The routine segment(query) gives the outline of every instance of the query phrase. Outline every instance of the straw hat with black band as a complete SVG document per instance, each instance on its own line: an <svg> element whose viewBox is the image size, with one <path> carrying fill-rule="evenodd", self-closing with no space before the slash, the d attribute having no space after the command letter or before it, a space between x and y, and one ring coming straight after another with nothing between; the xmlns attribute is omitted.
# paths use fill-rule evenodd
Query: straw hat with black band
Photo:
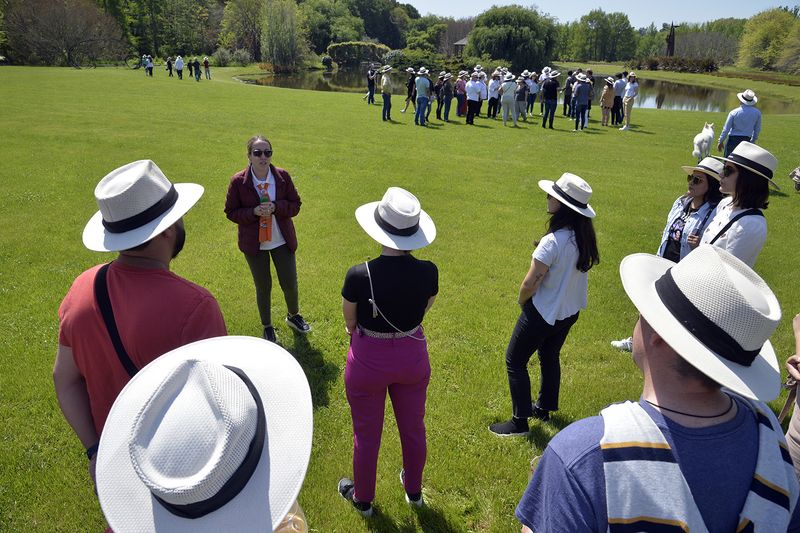
<svg viewBox="0 0 800 533"><path fill-rule="evenodd" d="M778 164L778 159L765 149L755 144L745 141L737 145L731 153L727 157L713 156L714 158L729 162L749 170L758 175L768 180L769 184L778 191L780 188L773 180L775 170Z"/></svg>
<svg viewBox="0 0 800 533"><path fill-rule="evenodd" d="M548 180L540 180L537 185L544 191L570 209L579 213L589 218L593 218L597 215L594 210L588 203L591 197L593 191L587 182L578 176L570 173L563 173L561 177L555 182Z"/></svg>
<svg viewBox="0 0 800 533"><path fill-rule="evenodd" d="M723 168L723 164L713 157L706 157L695 166L681 166L681 169L688 174L691 174L696 171L703 173L710 177L720 181L721 175Z"/></svg>
<svg viewBox="0 0 800 533"><path fill-rule="evenodd" d="M358 222L368 235L382 245L398 250L410 251L424 247L433 242L436 236L436 227L430 216L422 210L418 199L411 193L399 187L390 187L384 195L381 201L368 203L357 208L355 215Z"/></svg>

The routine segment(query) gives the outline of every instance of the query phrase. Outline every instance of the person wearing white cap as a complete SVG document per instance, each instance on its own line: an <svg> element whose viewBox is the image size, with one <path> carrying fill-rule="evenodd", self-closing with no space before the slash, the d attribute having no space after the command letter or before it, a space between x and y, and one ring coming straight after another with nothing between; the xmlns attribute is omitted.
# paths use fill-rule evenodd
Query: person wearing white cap
<svg viewBox="0 0 800 533"><path fill-rule="evenodd" d="M623 97L624 123L625 122L624 126L618 129L622 131L626 131L630 129L630 117L635 97L638 96L638 92L639 86L635 72L630 72L627 76L627 82L624 88Z"/></svg>
<svg viewBox="0 0 800 533"><path fill-rule="evenodd" d="M753 268L767 237L767 225L763 210L767 208L769 197L769 187L779 188L772 179L779 161L768 151L754 144L744 141L738 145L728 157L719 158L725 163L721 174L720 191L728 196L719 203L710 222L702 236L701 243L712 244L728 251Z"/></svg>
<svg viewBox="0 0 800 533"><path fill-rule="evenodd" d="M487 118L496 119L499 108L500 97L499 90L502 85L501 77L502 77L500 70L495 70L492 74L490 81L487 88L488 103L487 114Z"/></svg>
<svg viewBox="0 0 800 533"><path fill-rule="evenodd" d="M294 357L276 344L252 337L232 336L207 339L182 346L159 357L134 376L113 404L100 444L97 462L97 490L102 510L114 532L213 533L227 531L248 532L308 533L305 517L296 500L302 486L311 453L313 425L311 392L303 370Z"/></svg>
<svg viewBox="0 0 800 533"><path fill-rule="evenodd" d="M416 72L414 68L408 67L406 70L406 72L409 76L406 82L407 93L407 97L405 100L405 105L403 110L400 111L405 114L410 102L416 114Z"/></svg>
<svg viewBox="0 0 800 533"><path fill-rule="evenodd" d="M588 271L600 262L593 222L596 213L589 203L593 191L586 181L572 173L565 173L556 181L540 180L537 185L547 193L547 212L551 215L547 231L533 252L530 267L520 286L518 300L521 312L504 355L512 403L512 416L510 420L489 425L489 431L499 436L526 435L529 431L528 418L532 417L541 421L549 421L551 412L558 409L560 382L560 351L571 328L578 319L580 310L587 306ZM531 386L527 366L532 354L538 351L541 374L540 390L536 402L531 403Z"/></svg>
<svg viewBox="0 0 800 533"><path fill-rule="evenodd" d="M657 254L676 263L688 255L690 251L699 245L702 234L710 222L717 206L723 197L720 191L720 178L723 168L722 163L712 157L707 157L695 166L682 166L681 168L687 175L688 181L686 193L678 197L669 211ZM632 352L632 337L626 339L611 341L611 345L621 351Z"/></svg>
<svg viewBox="0 0 800 533"><path fill-rule="evenodd" d="M466 84L467 72L462 70L459 74L454 86L454 93L457 101L456 116L460 117L466 115Z"/></svg>
<svg viewBox="0 0 800 533"><path fill-rule="evenodd" d="M175 69L178 76L178 78L182 80L182 77L184 65L184 60L181 55L176 56L175 65Z"/></svg>
<svg viewBox="0 0 800 533"><path fill-rule="evenodd" d="M722 151L724 146L724 157L728 157L740 142L747 141L755 144L761 131L761 124L762 114L755 106L759 99L752 90L748 89L740 93L736 93L741 105L729 113L719 138L717 147L718 151Z"/></svg>
<svg viewBox="0 0 800 533"><path fill-rule="evenodd" d="M613 87L614 79L609 76L603 80L604 84L600 99L601 109L602 111L601 126L609 126L609 117L611 116L613 122L612 109L614 105L614 94Z"/></svg>
<svg viewBox="0 0 800 533"><path fill-rule="evenodd" d="M737 258L717 247L700 246L678 263L649 254L635 254L624 258L619 267L623 288L640 314L633 331L633 360L644 378L640 400L613 404L596 416L580 420L561 430L548 444L515 512L525 531L571 532L578 531L799 531L800 506L796 505L800 488L779 422L767 404L780 393L780 373L775 352L769 340L782 318L778 300L763 279Z"/></svg>
<svg viewBox="0 0 800 533"><path fill-rule="evenodd" d="M423 507L422 478L427 450L424 416L430 368L426 336L421 323L438 294L438 269L433 262L416 259L410 252L429 245L436 238L436 227L415 196L402 188L390 187L380 201L363 204L355 212L357 221L367 234L381 245L382 251L378 258L353 266L347 273L341 293L345 328L350 340L344 376L345 388L352 415L354 436L353 479L341 478L337 491L364 516L371 516L375 491L377 464L384 419L385 399L388 391L392 404L401 442L403 462L400 478L407 502L416 507Z"/></svg>
<svg viewBox="0 0 800 533"><path fill-rule="evenodd" d="M559 83L557 78L561 74L557 71L550 71L546 76L542 73L543 80L541 89L542 95L542 103L544 107L544 112L542 122L542 128L548 127L553 130L553 122L556 109L558 105L558 93ZM549 121L549 127L547 125Z"/></svg>
<svg viewBox="0 0 800 533"><path fill-rule="evenodd" d="M415 79L416 102L415 119L415 125L425 126L429 112L428 106L432 92L432 85L431 81L428 77L428 71L425 67L421 67Z"/></svg>
<svg viewBox="0 0 800 533"><path fill-rule="evenodd" d="M454 94L454 88L451 81L452 77L451 73L447 72L443 79L443 84L441 90L444 111L443 112L443 118L444 122L449 122L449 116L451 104Z"/></svg>
<svg viewBox="0 0 800 533"><path fill-rule="evenodd" d="M389 74L393 68L389 65L385 65L379 72L381 75L381 94L383 103L382 112L382 121L391 121L391 96L393 88L393 84Z"/></svg>
<svg viewBox="0 0 800 533"><path fill-rule="evenodd" d="M478 114L481 98L485 85L482 84L479 79L479 73L476 71L471 74L471 80L466 83L465 90L466 90L467 106L466 124L473 125L474 123L474 117Z"/></svg>
<svg viewBox="0 0 800 533"><path fill-rule="evenodd" d="M185 240L183 217L203 194L203 186L191 183L172 184L153 161L143 160L127 164L109 173L97 185L94 192L99 210L89 221L83 230L83 243L91 251L119 252L116 259L108 264L95 266L79 275L72 284L59 309L58 347L53 372L55 391L63 414L86 450L93 479L99 437L103 434L107 416L117 395L139 369L169 350L193 341L226 334L226 328L218 303L207 290L170 272L170 264L182 250Z"/></svg>
<svg viewBox="0 0 800 533"><path fill-rule="evenodd" d="M514 95L516 87L515 76L510 72L504 75L502 84L498 90L500 101L501 113L503 121L503 125L506 126L510 115L511 116L515 126L517 125L516 114L514 107L515 105Z"/></svg>
<svg viewBox="0 0 800 533"><path fill-rule="evenodd" d="M211 80L210 67L209 58L205 55L203 62L205 77L207 80Z"/></svg>

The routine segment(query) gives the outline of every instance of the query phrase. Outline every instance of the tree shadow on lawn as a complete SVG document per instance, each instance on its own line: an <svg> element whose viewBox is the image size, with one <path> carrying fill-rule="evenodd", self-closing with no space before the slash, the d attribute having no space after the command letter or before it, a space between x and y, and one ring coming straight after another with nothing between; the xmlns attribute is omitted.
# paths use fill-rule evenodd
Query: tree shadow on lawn
<svg viewBox="0 0 800 533"><path fill-rule="evenodd" d="M302 368L308 380L312 398L312 404L314 409L327 406L329 402L329 391L333 383L337 380L340 371L337 365L325 360L321 351L310 344L307 335L293 331L294 337L294 343L291 348L285 347L291 352Z"/></svg>
<svg viewBox="0 0 800 533"><path fill-rule="evenodd" d="M559 432L574 420L558 412L551 414L550 422L539 422L532 418L530 430L527 438L530 444L535 445L538 449L543 450L552 438L551 434L545 429L547 425L556 427Z"/></svg>
<svg viewBox="0 0 800 533"><path fill-rule="evenodd" d="M399 524L390 517L382 512L378 506L373 506L373 513L372 518L366 519L366 525L371 532L380 533L410 533L421 531L428 533L454 533L462 530L449 523L442 513L431 507L412 508L418 517L418 525L409 519L403 523Z"/></svg>

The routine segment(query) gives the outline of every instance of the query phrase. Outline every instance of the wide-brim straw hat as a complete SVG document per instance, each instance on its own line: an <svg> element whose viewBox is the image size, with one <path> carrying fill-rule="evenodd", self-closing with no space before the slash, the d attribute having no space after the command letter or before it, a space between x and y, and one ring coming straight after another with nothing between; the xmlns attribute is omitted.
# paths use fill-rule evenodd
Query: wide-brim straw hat
<svg viewBox="0 0 800 533"><path fill-rule="evenodd" d="M778 159L768 151L758 145L745 141L738 144L731 153L727 157L711 156L724 161L730 162L747 169L768 180L769 184L775 189L780 190L780 188L773 180L775 170L778 164Z"/></svg>
<svg viewBox="0 0 800 533"><path fill-rule="evenodd" d="M412 67L407 67L406 70L407 73L416 73L415 69Z"/></svg>
<svg viewBox="0 0 800 533"><path fill-rule="evenodd" d="M609 76L603 80L607 82L608 83L612 84L616 81L610 76Z"/></svg>
<svg viewBox="0 0 800 533"><path fill-rule="evenodd" d="M416 73L419 75L426 75L430 72L425 67L421 67L419 71Z"/></svg>
<svg viewBox="0 0 800 533"><path fill-rule="evenodd" d="M563 173L561 177L555 182L548 180L539 180L538 185L541 189L567 207L589 218L593 218L597 215L589 203L593 191L589 184L579 176L569 173Z"/></svg>
<svg viewBox="0 0 800 533"><path fill-rule="evenodd" d="M548 75L549 78L556 78L560 76L561 74L559 71L555 70L551 71L550 71ZM544 72L543 75L544 77Z"/></svg>
<svg viewBox="0 0 800 533"><path fill-rule="evenodd" d="M194 342L164 354L139 371L122 390L111 408L100 439L96 465L98 498L110 527L117 532L157 531L175 533L234 531L272 531L282 521L299 494L310 456L313 424L311 393L304 372L293 356L274 343L252 337L228 336Z"/></svg>
<svg viewBox="0 0 800 533"><path fill-rule="evenodd" d="M515 80L515 76L510 72L508 72L504 77L504 81L513 81Z"/></svg>
<svg viewBox="0 0 800 533"><path fill-rule="evenodd" d="M393 70L393 67L388 65L387 65L383 67L382 67L379 72L381 73L385 73L389 72Z"/></svg>
<svg viewBox="0 0 800 533"><path fill-rule="evenodd" d="M775 398L780 391L780 373L775 353L769 339L780 321L781 313L777 298L764 281L744 263L723 249L712 245L701 245L678 263L651 254L635 254L624 258L620 265L622 284L629 298L654 331L681 357L715 382L743 396L767 402Z"/></svg>
<svg viewBox="0 0 800 533"><path fill-rule="evenodd" d="M691 174L696 171L701 172L719 181L720 181L724 165L719 160L709 156L700 161L696 166L681 166L681 169L688 174Z"/></svg>
<svg viewBox="0 0 800 533"><path fill-rule="evenodd" d="M150 240L178 221L203 195L204 189L201 185L190 183L172 184L152 160L139 160L120 167L106 175L97 185L94 192L99 209L86 224L82 237L85 246L92 251L121 251L136 247Z"/></svg>
<svg viewBox="0 0 800 533"><path fill-rule="evenodd" d="M436 227L430 216L422 210L418 199L411 193L399 187L389 187L381 201L367 203L357 208L355 214L357 221L367 234L380 244L394 249L407 251L414 250L424 247L433 242L436 236Z"/></svg>
<svg viewBox="0 0 800 533"><path fill-rule="evenodd" d="M737 93L737 97L742 104L749 106L753 106L759 101L753 90L748 89L740 93Z"/></svg>
<svg viewBox="0 0 800 533"><path fill-rule="evenodd" d="M579 73L575 75L576 80L583 82L587 81L588 79L586 75L582 73Z"/></svg>
<svg viewBox="0 0 800 533"><path fill-rule="evenodd" d="M443 81L447 81L451 79L453 77L451 73L446 73L443 78Z"/></svg>

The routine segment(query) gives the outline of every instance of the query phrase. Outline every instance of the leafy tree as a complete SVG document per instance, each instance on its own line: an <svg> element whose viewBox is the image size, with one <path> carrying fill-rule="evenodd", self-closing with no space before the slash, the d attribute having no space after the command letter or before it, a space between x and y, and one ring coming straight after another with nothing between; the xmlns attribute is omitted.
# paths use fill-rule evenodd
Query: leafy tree
<svg viewBox="0 0 800 533"><path fill-rule="evenodd" d="M666 32L657 30L655 24L651 23L649 28L639 28L639 37L637 42L635 58L644 58L663 55L665 50L665 42Z"/></svg>
<svg viewBox="0 0 800 533"><path fill-rule="evenodd" d="M161 26L163 32L162 41L161 55L165 56L213 49L217 40L221 15L221 11L216 2L203 0L163 0L162 5L162 12L163 22Z"/></svg>
<svg viewBox="0 0 800 533"><path fill-rule="evenodd" d="M341 0L347 5L351 14L362 19L366 33L370 37L374 38L392 48L402 48L404 44L404 36L393 19L393 9L398 6L396 0ZM407 15L408 10L404 9Z"/></svg>
<svg viewBox="0 0 800 533"><path fill-rule="evenodd" d="M342 42L358 40L365 34L364 22L359 18L349 14L344 14L341 16L337 17L332 20L330 29L332 42ZM324 51L325 49L320 50L320 52Z"/></svg>
<svg viewBox="0 0 800 533"><path fill-rule="evenodd" d="M738 61L740 66L767 69L773 68L781 57L784 49L784 44L797 19L796 15L784 9L778 8L764 11L752 17L747 21L740 45Z"/></svg>
<svg viewBox="0 0 800 533"><path fill-rule="evenodd" d="M607 61L624 61L633 57L636 50L636 34L626 14L621 12L608 13L607 17L610 34L608 40L608 46L607 53L604 59Z"/></svg>
<svg viewBox="0 0 800 533"><path fill-rule="evenodd" d="M448 27L443 23L441 18L433 15L431 15L411 21L410 27L406 34L406 48L411 49L426 50L431 52L435 52L439 49L441 41Z"/></svg>
<svg viewBox="0 0 800 533"><path fill-rule="evenodd" d="M786 39L784 45L784 51L776 66L781 70L794 74L800 74L800 21L795 21L794 25Z"/></svg>
<svg viewBox="0 0 800 533"><path fill-rule="evenodd" d="M254 61L261 61L262 57L261 48L261 34L262 30L264 5L263 0L230 0L225 4L220 38L220 45L230 49L245 49L249 51Z"/></svg>
<svg viewBox="0 0 800 533"><path fill-rule="evenodd" d="M297 14L297 6L293 0L267 0L263 18L262 35L261 39L264 58L271 63L279 71L294 71L301 64L305 56L306 48L305 38Z"/></svg>
<svg viewBox="0 0 800 533"><path fill-rule="evenodd" d="M587 15L582 16L575 28L573 35L573 48L576 58L582 61L593 60L601 60L605 58L610 36L610 27L608 19L605 13L600 9L591 10Z"/></svg>
<svg viewBox="0 0 800 533"><path fill-rule="evenodd" d="M556 45L557 31L554 23L550 17L539 14L535 9L514 5L502 7L493 7L478 16L475 22L475 27L469 36L469 41L465 52L469 55L479 56L486 54L494 58L505 58L509 60L513 69L518 69L546 64L551 58Z"/></svg>

